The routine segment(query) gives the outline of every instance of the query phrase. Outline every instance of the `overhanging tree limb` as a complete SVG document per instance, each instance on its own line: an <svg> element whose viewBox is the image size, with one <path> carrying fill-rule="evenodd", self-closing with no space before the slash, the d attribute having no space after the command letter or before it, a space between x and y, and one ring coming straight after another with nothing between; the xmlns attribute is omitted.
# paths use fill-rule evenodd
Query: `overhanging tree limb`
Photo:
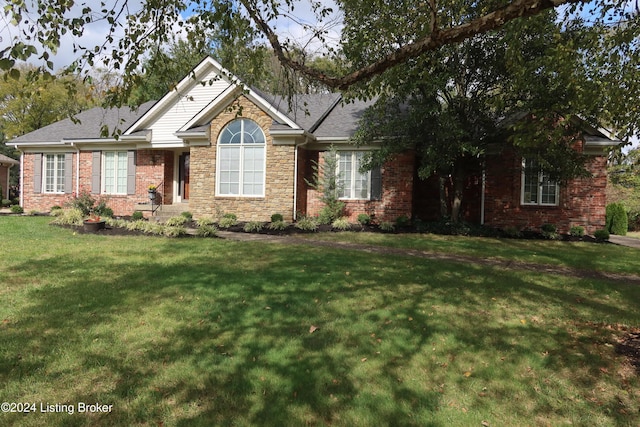
<svg viewBox="0 0 640 427"><path fill-rule="evenodd" d="M427 36L414 42L401 47L392 53L370 64L343 76L333 77L293 59L287 55L287 49L280 42L279 38L268 24L259 14L256 7L247 0L240 0L252 19L268 39L278 59L284 66L313 78L334 89L346 89L354 84L366 80L410 59L448 44L452 44L501 27L508 22L517 19L536 15L546 10L567 4L585 3L585 0L516 0L503 7L471 21L451 28L439 29L434 25L432 32Z"/></svg>

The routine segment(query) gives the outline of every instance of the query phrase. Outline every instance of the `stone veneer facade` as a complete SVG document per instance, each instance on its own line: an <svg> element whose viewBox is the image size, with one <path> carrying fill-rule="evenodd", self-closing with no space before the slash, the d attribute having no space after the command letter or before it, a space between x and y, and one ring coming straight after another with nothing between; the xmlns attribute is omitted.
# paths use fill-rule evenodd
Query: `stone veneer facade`
<svg viewBox="0 0 640 427"><path fill-rule="evenodd" d="M293 221L294 211L295 145L275 145L269 131L273 121L271 117L244 97L239 97L237 105L242 108L242 118L254 120L262 129L266 138L266 160L265 197L238 197L216 196L216 162L218 137L224 126L238 117L235 109L231 111L225 110L211 121L211 144L207 146L195 146L191 148L190 167L190 191L189 208L195 217L210 216L216 219L220 214L234 213L240 221L269 221L273 213L281 213L286 221Z"/></svg>

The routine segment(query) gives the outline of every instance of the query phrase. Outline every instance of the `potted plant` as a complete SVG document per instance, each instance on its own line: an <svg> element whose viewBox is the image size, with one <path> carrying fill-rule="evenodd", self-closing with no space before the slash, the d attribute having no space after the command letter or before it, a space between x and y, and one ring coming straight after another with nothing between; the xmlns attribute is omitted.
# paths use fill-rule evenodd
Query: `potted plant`
<svg viewBox="0 0 640 427"><path fill-rule="evenodd" d="M83 221L83 227L85 232L96 232L105 228L106 221L98 215L92 211L88 218Z"/></svg>
<svg viewBox="0 0 640 427"><path fill-rule="evenodd" d="M149 198L151 201L155 200L156 197L157 187L156 185L150 185L148 188L148 192Z"/></svg>

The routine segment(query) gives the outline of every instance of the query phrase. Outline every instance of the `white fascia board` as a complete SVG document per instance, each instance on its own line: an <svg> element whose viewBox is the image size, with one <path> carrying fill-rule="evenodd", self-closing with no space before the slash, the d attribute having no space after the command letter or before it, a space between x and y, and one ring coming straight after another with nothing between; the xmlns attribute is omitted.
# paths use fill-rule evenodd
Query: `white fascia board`
<svg viewBox="0 0 640 427"><path fill-rule="evenodd" d="M231 83L226 76L232 75L227 71L216 61L212 57L207 57L199 64L184 78L177 84L175 88L166 94L148 111L127 129L123 134L130 134L145 127L143 125L151 121L169 105L171 104L187 90L199 83L199 78L207 74L213 69L219 75L221 79Z"/></svg>
<svg viewBox="0 0 640 427"><path fill-rule="evenodd" d="M292 120L285 114L280 111L262 97L252 90L248 90L250 91L246 94L247 98L257 105L270 115L273 119L281 123L285 123L289 126L294 129L302 129L299 125Z"/></svg>

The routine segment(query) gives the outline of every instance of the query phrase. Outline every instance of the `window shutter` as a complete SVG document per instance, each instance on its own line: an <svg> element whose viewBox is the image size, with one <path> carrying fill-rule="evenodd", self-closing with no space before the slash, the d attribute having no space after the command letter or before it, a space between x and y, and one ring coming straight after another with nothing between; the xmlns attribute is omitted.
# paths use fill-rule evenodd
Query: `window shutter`
<svg viewBox="0 0 640 427"><path fill-rule="evenodd" d="M101 190L100 186L101 184L101 151L93 151L92 154L92 163L91 186L91 194L100 194Z"/></svg>
<svg viewBox="0 0 640 427"><path fill-rule="evenodd" d="M128 151L127 154L127 194L131 195L136 193L135 192L136 167L135 162L135 151Z"/></svg>
<svg viewBox="0 0 640 427"><path fill-rule="evenodd" d="M42 193L42 154L37 152L34 156L34 193Z"/></svg>
<svg viewBox="0 0 640 427"><path fill-rule="evenodd" d="M371 200L382 200L382 187L381 170L380 166L375 166L371 171Z"/></svg>
<svg viewBox="0 0 640 427"><path fill-rule="evenodd" d="M69 194L73 192L73 153L65 153L65 187L64 189L65 193Z"/></svg>

